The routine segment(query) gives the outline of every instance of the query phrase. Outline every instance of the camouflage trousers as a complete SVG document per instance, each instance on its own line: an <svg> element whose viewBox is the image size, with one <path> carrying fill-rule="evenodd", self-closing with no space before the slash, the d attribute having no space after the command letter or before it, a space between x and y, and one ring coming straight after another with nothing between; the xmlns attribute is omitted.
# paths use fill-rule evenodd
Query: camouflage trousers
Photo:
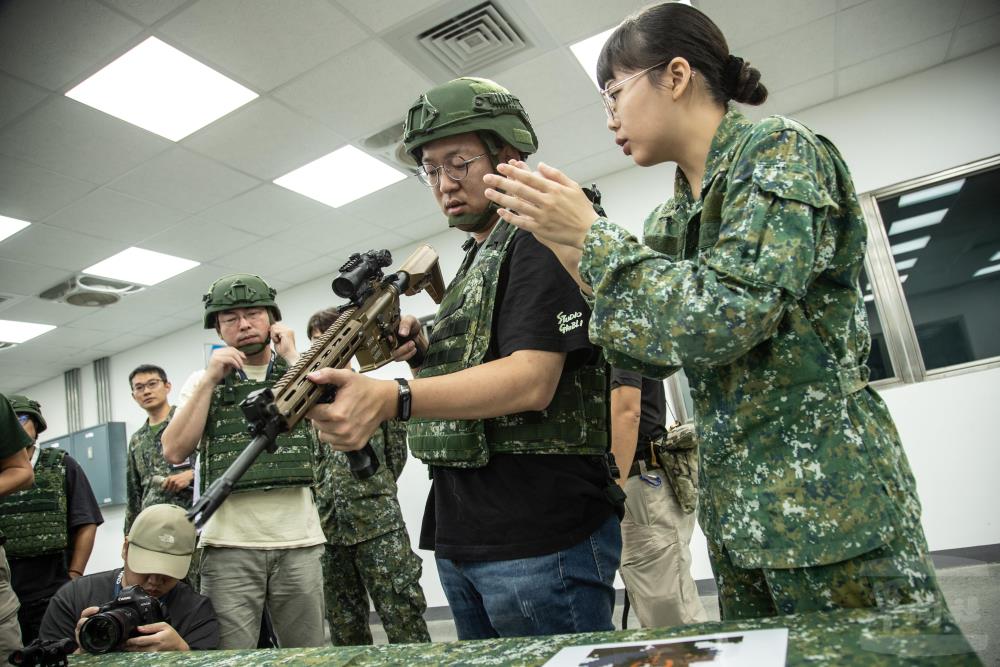
<svg viewBox="0 0 1000 667"><path fill-rule="evenodd" d="M203 549L197 545L192 555L187 575L182 579L195 591L200 591L200 564Z"/></svg>
<svg viewBox="0 0 1000 667"><path fill-rule="evenodd" d="M848 608L871 608L886 609L913 603L937 603L946 608L927 549L922 529L917 528L908 532L901 531L887 544L848 560L821 566L780 569L744 569L736 566L723 546L708 537L709 554L719 592L720 617L723 621Z"/></svg>
<svg viewBox="0 0 1000 667"><path fill-rule="evenodd" d="M405 527L380 536L351 546L327 544L322 560L325 598L332 643L336 645L361 645L374 643L369 626L369 594L380 618L390 643L430 642L430 638L423 615L427 606L419 581L423 561L412 551Z"/></svg>

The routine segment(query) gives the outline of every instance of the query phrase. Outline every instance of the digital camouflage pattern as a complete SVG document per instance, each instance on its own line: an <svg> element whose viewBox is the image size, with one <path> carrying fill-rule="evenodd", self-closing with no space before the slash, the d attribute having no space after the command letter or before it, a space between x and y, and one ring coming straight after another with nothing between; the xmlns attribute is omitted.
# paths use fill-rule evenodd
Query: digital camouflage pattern
<svg viewBox="0 0 1000 667"><path fill-rule="evenodd" d="M227 667L297 665L372 667L387 665L401 665L537 667L543 664L564 646L686 637L709 633L772 628L789 628L786 665L888 667L902 664L935 666L974 667L983 665L947 611L932 605L913 605L880 611L868 610L849 610L763 618L733 622L714 622L669 628L655 628L541 637L504 638L487 640L444 642L428 644L337 647L302 649L143 654L115 653L98 656L69 656L70 665L113 667L153 666L164 667Z"/></svg>
<svg viewBox="0 0 1000 667"><path fill-rule="evenodd" d="M34 470L34 483L32 487L0 498L0 534L6 537L6 552L8 557L24 558L62 551L68 544L65 451L57 448L41 448Z"/></svg>
<svg viewBox="0 0 1000 667"><path fill-rule="evenodd" d="M231 374L214 388L201 444L200 456L202 493L216 479L223 474L250 442L251 438L240 404L253 390L273 386L282 376L289 366L282 358L273 356L265 381L259 382ZM243 491L285 487L310 486L314 483L314 460L317 438L304 420L291 431L279 435L276 440L278 449L274 452L263 452L234 486L234 494Z"/></svg>
<svg viewBox="0 0 1000 667"><path fill-rule="evenodd" d="M604 347L612 364L661 379L682 365L692 385L701 451L701 525L717 559L723 550L737 568L787 569L827 565L849 560L892 543L904 550L885 568L903 574L914 600L930 602L939 595L926 552L914 479L891 418L881 398L867 384L870 335L858 281L866 245L866 229L846 164L832 144L792 120L773 116L753 125L736 111L729 111L718 128L708 156L701 197L696 199L682 171L677 171L674 198L654 211L646 221L644 245L606 219L597 220L586 239L579 271L594 290L596 303L590 323L591 340Z"/></svg>
<svg viewBox="0 0 1000 667"><path fill-rule="evenodd" d="M171 406L167 419L154 430L150 427L148 419L131 437L128 446L126 484L126 512L123 532L127 534L136 516L144 509L154 504L171 504L190 509L192 503L193 485L179 492L166 491L162 487L162 480L189 469L191 465L181 466L173 466L164 459L159 437L174 415L176 408Z"/></svg>
<svg viewBox="0 0 1000 667"><path fill-rule="evenodd" d="M324 594L333 645L371 644L372 640L369 625L369 594L391 642L413 642L430 641L423 615L427 605L419 582L423 561L412 551L397 497L397 480L407 462L406 423L392 420L383 423L369 442L380 462L378 472L368 479L358 480L351 474L346 456L317 440L317 483L314 489L317 508L328 543L323 558Z"/></svg>
<svg viewBox="0 0 1000 667"><path fill-rule="evenodd" d="M409 444L414 456L429 464L466 468L485 467L491 453L517 453L603 455L609 447L608 401L606 371L603 365L594 365L563 373L550 405L542 411L521 413L484 420L437 420L413 418L408 428ZM456 276L448 287L437 314L425 360L417 378L431 377L453 373L483 363L490 344L496 294L502 264L517 230L501 219L481 246L470 245Z"/></svg>
<svg viewBox="0 0 1000 667"><path fill-rule="evenodd" d="M698 465L699 453L694 423L670 426L666 434L653 443L653 451L682 510L687 514L694 513L698 504Z"/></svg>

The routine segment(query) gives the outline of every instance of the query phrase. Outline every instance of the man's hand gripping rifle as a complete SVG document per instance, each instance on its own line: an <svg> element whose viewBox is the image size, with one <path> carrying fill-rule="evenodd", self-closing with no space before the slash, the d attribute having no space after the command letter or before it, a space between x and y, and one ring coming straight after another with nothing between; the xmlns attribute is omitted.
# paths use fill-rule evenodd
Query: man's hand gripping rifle
<svg viewBox="0 0 1000 667"><path fill-rule="evenodd" d="M393 262L390 253L385 250L354 254L340 269L340 275L332 282L332 289L339 296L350 300L341 309L341 315L310 347L273 387L253 391L241 405L254 438L220 478L216 480L186 515L200 528L228 496L237 482L263 451L276 452L278 435L291 430L302 420L306 412L317 403L334 401L335 387L320 387L307 380L308 373L325 368L344 368L349 366L351 358L356 356L363 372L378 368L392 361L392 352L401 342L397 334L400 319L399 294L414 295L425 290L437 304L443 296L444 285L437 254L429 245L423 245L414 252L395 273L384 276L382 269ZM360 480L369 477L377 471L378 461L369 444L363 450L347 452L352 473Z"/></svg>

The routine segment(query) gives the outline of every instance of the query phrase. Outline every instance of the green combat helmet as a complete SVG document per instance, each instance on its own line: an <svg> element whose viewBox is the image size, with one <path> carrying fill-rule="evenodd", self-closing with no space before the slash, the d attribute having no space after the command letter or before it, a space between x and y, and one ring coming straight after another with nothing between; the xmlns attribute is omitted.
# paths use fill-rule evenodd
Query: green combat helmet
<svg viewBox="0 0 1000 667"><path fill-rule="evenodd" d="M402 148L420 162L420 147L430 142L447 137L470 132L476 132L487 147L494 171L497 165L499 152L505 142L526 156L537 151L537 139L527 114L518 98L505 88L488 79L465 77L448 82L423 93L408 111L405 121ZM485 226L495 214L496 206L492 204L484 213L449 216L449 227L463 226L466 231L477 231Z"/></svg>
<svg viewBox="0 0 1000 667"><path fill-rule="evenodd" d="M30 415L34 420L36 424L36 433L40 434L47 429L46 421L42 415L40 403L23 395L9 395L8 399L15 413L19 415L24 414Z"/></svg>
<svg viewBox="0 0 1000 667"><path fill-rule="evenodd" d="M275 300L277 291L271 287L259 276L241 273L224 276L213 283L203 298L205 304L204 321L204 329L216 328L216 316L220 312L236 308L265 307L269 310L273 321L281 321L281 314ZM269 337L265 342L241 347L240 350L246 354L255 354L261 351L270 341Z"/></svg>

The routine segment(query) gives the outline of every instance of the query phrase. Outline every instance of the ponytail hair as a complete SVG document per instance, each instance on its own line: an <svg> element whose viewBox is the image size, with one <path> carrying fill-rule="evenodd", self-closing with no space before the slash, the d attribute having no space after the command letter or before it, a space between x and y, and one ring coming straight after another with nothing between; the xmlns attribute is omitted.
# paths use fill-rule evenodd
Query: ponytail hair
<svg viewBox="0 0 1000 667"><path fill-rule="evenodd" d="M760 81L761 73L748 62L729 53L729 47L720 29L704 14L691 6L677 2L665 2L647 8L625 19L609 38L602 50L597 67L598 83L603 86L614 78L613 71L636 71L653 67L648 76L655 82L662 67L655 67L657 63L663 63L664 68L674 57L684 57L695 71L699 72L712 99L725 107L730 100L756 106L767 100L768 90Z"/></svg>

